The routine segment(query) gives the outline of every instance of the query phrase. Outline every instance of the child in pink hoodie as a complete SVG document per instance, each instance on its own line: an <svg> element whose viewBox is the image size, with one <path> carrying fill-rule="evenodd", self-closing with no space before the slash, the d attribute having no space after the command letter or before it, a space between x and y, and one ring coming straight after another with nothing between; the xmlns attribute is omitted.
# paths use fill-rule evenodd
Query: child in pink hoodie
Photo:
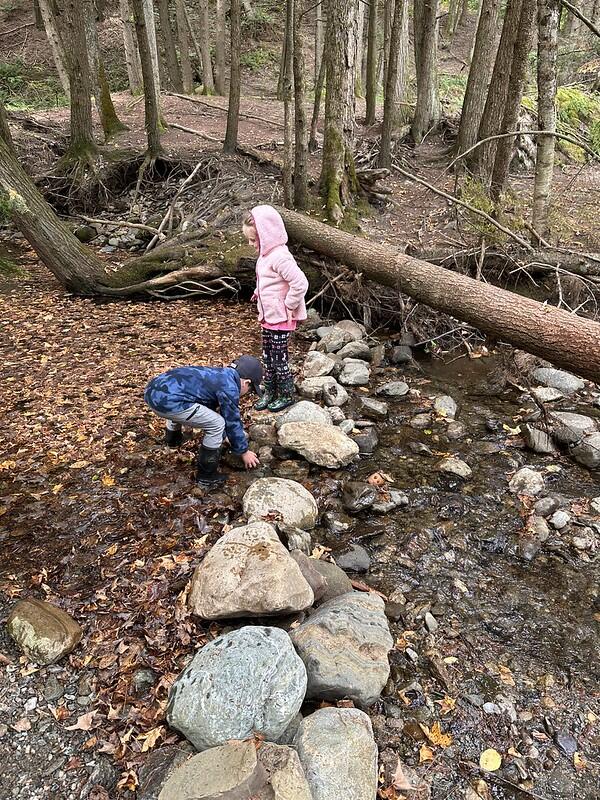
<svg viewBox="0 0 600 800"><path fill-rule="evenodd" d="M267 205L258 205L244 218L243 233L259 255L256 265L256 287L253 297L257 302L259 322L262 328L262 340L264 375L264 395L254 407L260 410L280 411L293 403L294 384L288 361L288 343L291 332L296 329L297 322L306 319L305 295L308 288L308 281L287 247L287 234L282 218L274 207Z"/></svg>

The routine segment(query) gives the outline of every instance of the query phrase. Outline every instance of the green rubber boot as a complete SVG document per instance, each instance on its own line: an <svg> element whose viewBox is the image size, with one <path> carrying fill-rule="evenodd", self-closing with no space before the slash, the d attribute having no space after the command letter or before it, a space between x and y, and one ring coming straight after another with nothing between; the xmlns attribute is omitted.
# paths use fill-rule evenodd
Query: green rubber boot
<svg viewBox="0 0 600 800"><path fill-rule="evenodd" d="M293 378L291 377L277 385L277 391L275 399L267 406L269 411L278 412L294 404L294 385Z"/></svg>
<svg viewBox="0 0 600 800"><path fill-rule="evenodd" d="M255 409L259 411L266 410L269 406L276 398L276 385L274 379L269 381L265 381L264 388L264 393L254 406Z"/></svg>

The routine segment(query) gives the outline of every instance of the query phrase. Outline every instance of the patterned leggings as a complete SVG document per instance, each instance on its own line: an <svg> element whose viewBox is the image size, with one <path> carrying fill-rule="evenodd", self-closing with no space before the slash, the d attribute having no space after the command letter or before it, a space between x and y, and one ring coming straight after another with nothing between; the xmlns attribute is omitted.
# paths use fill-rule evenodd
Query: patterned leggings
<svg viewBox="0 0 600 800"><path fill-rule="evenodd" d="M291 332L266 329L262 328L262 349L265 383L267 387L271 386L283 393L292 393L294 385L288 361L288 344Z"/></svg>

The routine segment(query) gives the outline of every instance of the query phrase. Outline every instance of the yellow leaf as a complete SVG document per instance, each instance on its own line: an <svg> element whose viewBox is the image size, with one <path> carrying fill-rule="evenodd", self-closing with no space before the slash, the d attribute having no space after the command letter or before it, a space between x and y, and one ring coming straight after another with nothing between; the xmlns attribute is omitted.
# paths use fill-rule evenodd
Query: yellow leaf
<svg viewBox="0 0 600 800"><path fill-rule="evenodd" d="M86 466L88 466L89 462L84 460L79 461L75 462L69 467L72 469L80 469Z"/></svg>
<svg viewBox="0 0 600 800"><path fill-rule="evenodd" d="M154 747L164 731L164 726L159 726L143 734L138 735L136 738L139 740L143 740L142 752L146 752Z"/></svg>
<svg viewBox="0 0 600 800"><path fill-rule="evenodd" d="M107 473L105 473L102 477L101 481L103 485L109 487L115 485L115 481L114 477Z"/></svg>
<svg viewBox="0 0 600 800"><path fill-rule="evenodd" d="M590 712L587 713L587 719L590 724L594 724L598 719L598 716L594 713L590 711Z"/></svg>
<svg viewBox="0 0 600 800"><path fill-rule="evenodd" d="M501 766L502 758L500 754L493 748L488 748L480 756L479 763L481 768L486 771L491 772L496 771Z"/></svg>
<svg viewBox="0 0 600 800"><path fill-rule="evenodd" d="M585 769L586 765L585 759L576 751L573 755L573 761L575 769Z"/></svg>
<svg viewBox="0 0 600 800"><path fill-rule="evenodd" d="M430 747L426 745L422 745L419 752L419 763L424 763L433 760L434 754Z"/></svg>
<svg viewBox="0 0 600 800"><path fill-rule="evenodd" d="M0 516L4 515L7 511L7 507L5 506L0 506Z"/></svg>
<svg viewBox="0 0 600 800"><path fill-rule="evenodd" d="M499 668L500 678L501 682L507 685L511 686L515 686L514 679L511 670L507 667L500 665Z"/></svg>
<svg viewBox="0 0 600 800"><path fill-rule="evenodd" d="M435 745L445 748L452 744L453 739L451 735L443 733L439 722L435 722L432 727L428 737L430 742Z"/></svg>
<svg viewBox="0 0 600 800"><path fill-rule="evenodd" d="M117 552L118 548L118 544L114 543L116 544L111 545L106 551L106 555L112 556L113 555Z"/></svg>
<svg viewBox="0 0 600 800"><path fill-rule="evenodd" d="M52 488L52 493L54 494L58 494L63 488L63 484L58 483L60 484L55 484Z"/></svg>
<svg viewBox="0 0 600 800"><path fill-rule="evenodd" d="M443 659L444 663L450 665L458 663L458 658L454 656L448 656Z"/></svg>
<svg viewBox="0 0 600 800"><path fill-rule="evenodd" d="M456 700L447 695L440 701L434 701L441 705L441 714L444 715L454 710L456 705Z"/></svg>

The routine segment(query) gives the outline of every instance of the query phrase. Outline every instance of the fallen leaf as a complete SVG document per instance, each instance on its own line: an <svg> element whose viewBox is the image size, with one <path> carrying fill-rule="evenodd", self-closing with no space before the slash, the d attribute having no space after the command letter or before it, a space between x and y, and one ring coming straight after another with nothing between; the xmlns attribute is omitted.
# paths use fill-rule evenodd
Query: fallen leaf
<svg viewBox="0 0 600 800"><path fill-rule="evenodd" d="M411 791L413 787L410 781L406 777L404 773L402 762L398 759L397 766L393 776L392 782L392 786L396 789L403 791Z"/></svg>
<svg viewBox="0 0 600 800"><path fill-rule="evenodd" d="M138 735L136 738L143 741L142 752L146 752L154 747L159 739L164 733L164 726L159 726L143 734Z"/></svg>
<svg viewBox="0 0 600 800"><path fill-rule="evenodd" d="M442 732L440 722L435 722L429 730L427 726L421 724L420 726L427 737L431 744L445 748L452 744L453 738L450 734L446 734Z"/></svg>
<svg viewBox="0 0 600 800"><path fill-rule="evenodd" d="M494 748L490 748L482 752L480 756L479 762L481 769L482 769L488 772L493 772L499 769L502 763L502 757Z"/></svg>
<svg viewBox="0 0 600 800"><path fill-rule="evenodd" d="M71 713L69 709L66 706L62 705L57 707L48 706L51 713L57 721L61 721L70 717Z"/></svg>
<svg viewBox="0 0 600 800"><path fill-rule="evenodd" d="M586 765L585 759L576 751L573 755L573 763L575 768L580 770L585 769Z"/></svg>
<svg viewBox="0 0 600 800"><path fill-rule="evenodd" d="M514 678L510 669L502 665L499 665L500 681L506 685L515 686Z"/></svg>
<svg viewBox="0 0 600 800"><path fill-rule="evenodd" d="M31 722L25 716L11 726L15 731L20 732L25 732L31 730Z"/></svg>
<svg viewBox="0 0 600 800"><path fill-rule="evenodd" d="M448 714L455 709L456 705L456 700L447 695L440 701L434 701L440 705L440 710L442 715Z"/></svg>
<svg viewBox="0 0 600 800"><path fill-rule="evenodd" d="M423 763L434 760L434 754L431 748L426 745L422 745L419 751L419 763Z"/></svg>
<svg viewBox="0 0 600 800"><path fill-rule="evenodd" d="M106 473L102 476L101 480L102 484L107 487L110 487L115 485L115 481L114 477L107 473Z"/></svg>
<svg viewBox="0 0 600 800"><path fill-rule="evenodd" d="M443 659L443 660L445 664L452 665L458 663L458 658L454 656L448 656Z"/></svg>
<svg viewBox="0 0 600 800"><path fill-rule="evenodd" d="M66 730L90 730L93 725L93 719L97 711L91 711L78 717L77 721L74 725L66 727Z"/></svg>

